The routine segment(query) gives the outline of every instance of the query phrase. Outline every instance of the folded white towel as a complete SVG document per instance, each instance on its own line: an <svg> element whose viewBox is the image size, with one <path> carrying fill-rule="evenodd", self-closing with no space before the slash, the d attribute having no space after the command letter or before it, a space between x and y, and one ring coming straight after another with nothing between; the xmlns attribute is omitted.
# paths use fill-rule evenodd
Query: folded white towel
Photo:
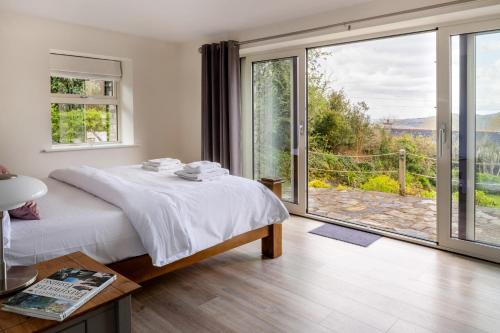
<svg viewBox="0 0 500 333"><path fill-rule="evenodd" d="M184 170L189 173L197 174L205 172L209 170L221 168L221 164L216 162L206 161L199 161L195 162L192 162L185 165Z"/></svg>
<svg viewBox="0 0 500 333"><path fill-rule="evenodd" d="M156 159L152 159L147 161L148 164L152 166L158 166L173 165L177 165L181 164L181 161L179 159L167 158L160 158Z"/></svg>
<svg viewBox="0 0 500 333"><path fill-rule="evenodd" d="M200 173L190 173L183 170L185 169L174 172L177 176L181 177L181 178L193 181L207 181L215 179L219 177L229 175L229 170L222 168L217 168L212 171L208 172Z"/></svg>
<svg viewBox="0 0 500 333"><path fill-rule="evenodd" d="M143 162L142 167L145 170L157 172L166 171L176 171L182 169L183 165L184 164L176 164L170 165L158 166L152 165L147 162Z"/></svg>
<svg viewBox="0 0 500 333"><path fill-rule="evenodd" d="M186 169L185 166L182 170L184 173L195 176L198 175L209 175L213 173L220 173L220 170L224 168L219 167L205 170L203 170L200 172L196 171L194 172L189 169Z"/></svg>

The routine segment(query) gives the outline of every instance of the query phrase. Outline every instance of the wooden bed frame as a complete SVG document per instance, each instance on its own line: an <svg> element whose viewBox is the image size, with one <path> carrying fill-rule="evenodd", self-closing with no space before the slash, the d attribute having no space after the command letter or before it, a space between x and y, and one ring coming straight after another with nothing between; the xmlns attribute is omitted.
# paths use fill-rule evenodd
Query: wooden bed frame
<svg viewBox="0 0 500 333"><path fill-rule="evenodd" d="M130 279L137 283L142 283L167 273L193 264L221 253L251 242L262 239L262 255L269 258L275 258L282 255L282 224L273 224L241 234L221 243L187 257L161 267L153 266L149 255L144 255L109 264L108 267ZM264 178L259 181L266 186L281 198L281 180Z"/></svg>

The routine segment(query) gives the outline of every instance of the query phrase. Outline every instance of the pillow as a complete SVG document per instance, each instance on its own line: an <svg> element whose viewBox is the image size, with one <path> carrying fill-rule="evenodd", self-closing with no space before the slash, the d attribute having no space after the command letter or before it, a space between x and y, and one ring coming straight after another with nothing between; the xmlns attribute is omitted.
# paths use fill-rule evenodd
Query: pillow
<svg viewBox="0 0 500 333"><path fill-rule="evenodd" d="M25 220L40 220L40 216L38 207L36 202L32 201L28 201L21 207L11 210L9 210L9 215L14 218Z"/></svg>
<svg viewBox="0 0 500 333"><path fill-rule="evenodd" d="M37 205L35 201L30 201L23 205L24 206L9 211L9 215L14 218L26 220L39 220L40 218L39 210ZM5 166L1 165L0 166L0 174L6 174L9 172L8 171Z"/></svg>

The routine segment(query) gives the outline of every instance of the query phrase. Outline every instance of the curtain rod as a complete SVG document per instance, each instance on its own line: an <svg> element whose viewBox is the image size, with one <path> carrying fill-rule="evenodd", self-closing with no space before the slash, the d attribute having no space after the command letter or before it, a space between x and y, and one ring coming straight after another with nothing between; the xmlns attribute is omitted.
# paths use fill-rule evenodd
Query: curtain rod
<svg viewBox="0 0 500 333"><path fill-rule="evenodd" d="M403 10L385 14L377 15L369 17L342 22L311 28L285 33L263 37L243 41L236 43L239 45L243 45L266 41L282 38L314 32L344 26L349 30L351 30L351 25L362 22L402 15L420 12L423 11L436 9L478 1L479 0L456 0L449 2L425 6L411 9ZM198 49L201 54L201 47Z"/></svg>

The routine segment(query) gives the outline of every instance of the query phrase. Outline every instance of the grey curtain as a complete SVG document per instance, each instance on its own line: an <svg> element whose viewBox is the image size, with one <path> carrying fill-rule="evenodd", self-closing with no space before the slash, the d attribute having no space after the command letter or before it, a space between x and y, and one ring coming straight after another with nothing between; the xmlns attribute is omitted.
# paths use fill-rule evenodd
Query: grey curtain
<svg viewBox="0 0 500 333"><path fill-rule="evenodd" d="M241 175L240 122L240 64L238 43L234 41L225 41L214 44L206 44L202 46L202 159L219 162L223 167L228 168L233 175Z"/></svg>

